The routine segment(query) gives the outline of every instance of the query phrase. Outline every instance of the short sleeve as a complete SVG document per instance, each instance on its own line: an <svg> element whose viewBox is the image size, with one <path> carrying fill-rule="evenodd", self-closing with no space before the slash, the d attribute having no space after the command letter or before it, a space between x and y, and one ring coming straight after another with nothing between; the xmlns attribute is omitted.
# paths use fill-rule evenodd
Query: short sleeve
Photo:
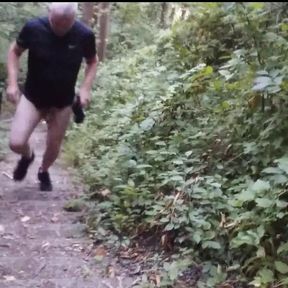
<svg viewBox="0 0 288 288"><path fill-rule="evenodd" d="M30 46L31 32L31 28L28 22L23 26L23 27L19 34L16 40L17 44L21 47L25 49L29 48Z"/></svg>
<svg viewBox="0 0 288 288"><path fill-rule="evenodd" d="M91 32L87 34L83 42L84 48L83 46L84 52L84 57L87 59L93 58L96 54L96 39L94 34L91 30Z"/></svg>

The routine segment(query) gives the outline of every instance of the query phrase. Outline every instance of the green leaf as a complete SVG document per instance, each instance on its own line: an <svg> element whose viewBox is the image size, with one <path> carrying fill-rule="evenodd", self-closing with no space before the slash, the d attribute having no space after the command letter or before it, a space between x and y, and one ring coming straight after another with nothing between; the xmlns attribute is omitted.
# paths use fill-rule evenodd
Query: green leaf
<svg viewBox="0 0 288 288"><path fill-rule="evenodd" d="M273 282L274 280L274 274L271 270L267 269L263 268L265 269L263 269L259 271L259 275L261 279L261 283L263 284L267 284Z"/></svg>
<svg viewBox="0 0 288 288"><path fill-rule="evenodd" d="M173 163L177 165L183 165L184 164L182 160L173 160Z"/></svg>
<svg viewBox="0 0 288 288"><path fill-rule="evenodd" d="M131 179L128 180L128 185L132 187L135 187L135 184L133 180Z"/></svg>
<svg viewBox="0 0 288 288"><path fill-rule="evenodd" d="M172 181L179 182L177 181L183 182L184 180L182 176L177 175L172 177L171 176L170 181Z"/></svg>
<svg viewBox="0 0 288 288"><path fill-rule="evenodd" d="M256 201L258 207L267 208L268 208L274 205L275 202L269 199L265 198L258 198L254 201Z"/></svg>
<svg viewBox="0 0 288 288"><path fill-rule="evenodd" d="M234 72L233 74L229 72L231 71L226 70L219 70L219 73L223 76L224 76L226 81L230 80L234 75Z"/></svg>
<svg viewBox="0 0 288 288"><path fill-rule="evenodd" d="M248 4L248 6L254 9L259 10L260 10L264 8L264 3L258 2L252 2Z"/></svg>
<svg viewBox="0 0 288 288"><path fill-rule="evenodd" d="M288 205L288 203L286 201L282 201L278 200L276 202L277 207L282 208L286 208Z"/></svg>
<svg viewBox="0 0 288 288"><path fill-rule="evenodd" d="M250 201L254 199L255 198L255 194L252 192L248 190L246 190L242 191L239 195L238 193L237 198L238 199L243 202Z"/></svg>
<svg viewBox="0 0 288 288"><path fill-rule="evenodd" d="M270 180L273 181L274 181L275 184L283 184L287 182L288 180L288 178L286 176L282 175L278 174L280 175L276 175L276 174L272 176L270 176Z"/></svg>
<svg viewBox="0 0 288 288"><path fill-rule="evenodd" d="M279 166L279 168L283 170L287 175L288 173L288 163L280 163Z"/></svg>
<svg viewBox="0 0 288 288"><path fill-rule="evenodd" d="M64 209L65 210L71 212L78 212L82 211L86 204L85 203L83 199L73 199L71 200L65 204Z"/></svg>
<svg viewBox="0 0 288 288"><path fill-rule="evenodd" d="M280 26L281 30L284 31L288 31L288 24L286 23L281 23Z"/></svg>
<svg viewBox="0 0 288 288"><path fill-rule="evenodd" d="M249 284L254 286L255 287L261 287L262 282L260 277L255 277L254 280L249 283Z"/></svg>
<svg viewBox="0 0 288 288"><path fill-rule="evenodd" d="M288 158L284 157L275 161L278 162L278 167L282 170L287 174L288 174Z"/></svg>
<svg viewBox="0 0 288 288"><path fill-rule="evenodd" d="M262 170L263 173L270 174L281 174L282 172L279 168L271 167L267 167L269 168L264 168L266 169Z"/></svg>
<svg viewBox="0 0 288 288"><path fill-rule="evenodd" d="M252 185L251 190L255 191L257 193L263 192L269 190L271 188L269 182L267 182L262 180L258 180Z"/></svg>
<svg viewBox="0 0 288 288"><path fill-rule="evenodd" d="M263 236L265 232L263 225L261 225L255 230L240 231L237 236L232 239L231 242L231 247L233 248L237 248L244 244L250 245L256 247L258 247L260 240Z"/></svg>
<svg viewBox="0 0 288 288"><path fill-rule="evenodd" d="M169 218L165 217L164 217L160 219L160 222L163 223L167 223L171 220Z"/></svg>
<svg viewBox="0 0 288 288"><path fill-rule="evenodd" d="M163 141L159 141L155 143L155 145L160 146L166 146L166 143Z"/></svg>
<svg viewBox="0 0 288 288"><path fill-rule="evenodd" d="M277 254L279 254L283 252L288 252L288 242L284 244L283 244L280 246L279 247L277 250Z"/></svg>
<svg viewBox="0 0 288 288"><path fill-rule="evenodd" d="M206 241L202 243L202 245L203 249L208 248L216 249L217 250L221 249L221 246L218 242L214 241Z"/></svg>
<svg viewBox="0 0 288 288"><path fill-rule="evenodd" d="M275 266L276 270L282 274L287 274L288 272L288 266L287 264L280 261L275 261Z"/></svg>
<svg viewBox="0 0 288 288"><path fill-rule="evenodd" d="M141 128L146 131L151 129L155 123L155 122L152 118L148 118L146 119L140 124L140 128Z"/></svg>
<svg viewBox="0 0 288 288"><path fill-rule="evenodd" d="M139 166L138 164L136 168L139 169L152 168L153 168L153 166L146 164L140 164Z"/></svg>
<svg viewBox="0 0 288 288"><path fill-rule="evenodd" d="M260 246L258 249L256 254L258 258L262 258L266 256L265 250L264 247Z"/></svg>
<svg viewBox="0 0 288 288"><path fill-rule="evenodd" d="M262 91L266 89L264 88L266 88L272 84L272 81L270 77L260 76L255 79L255 84L253 88L251 89L254 91Z"/></svg>
<svg viewBox="0 0 288 288"><path fill-rule="evenodd" d="M221 103L221 107L225 110L225 109L229 109L230 107L230 105L228 101L224 101Z"/></svg>
<svg viewBox="0 0 288 288"><path fill-rule="evenodd" d="M177 279L178 278L179 268L178 270L176 262L174 262L170 265L169 270L169 278L173 281Z"/></svg>
<svg viewBox="0 0 288 288"><path fill-rule="evenodd" d="M192 239L198 244L201 242L201 234L197 231L194 232L196 233L193 233Z"/></svg>
<svg viewBox="0 0 288 288"><path fill-rule="evenodd" d="M170 231L174 229L174 224L172 223L168 223L170 224L166 225L164 231Z"/></svg>
<svg viewBox="0 0 288 288"><path fill-rule="evenodd" d="M213 68L214 67L209 66L205 67L202 73L206 76L207 76L213 73Z"/></svg>
<svg viewBox="0 0 288 288"><path fill-rule="evenodd" d="M285 213L281 212L276 214L278 219L282 219L285 215Z"/></svg>

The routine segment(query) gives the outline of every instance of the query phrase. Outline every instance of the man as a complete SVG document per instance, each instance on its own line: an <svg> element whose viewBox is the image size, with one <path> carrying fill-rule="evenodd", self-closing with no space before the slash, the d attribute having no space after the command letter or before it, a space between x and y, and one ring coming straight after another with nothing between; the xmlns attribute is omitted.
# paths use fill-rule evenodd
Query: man
<svg viewBox="0 0 288 288"><path fill-rule="evenodd" d="M89 104L91 97L91 90L96 71L98 59L95 46L95 37L91 29L76 20L77 2L53 2L49 7L48 17L42 17L30 20L25 24L16 40L9 48L7 66L8 74L6 94L9 100L17 105L17 107L11 128L9 145L12 151L21 155L13 174L14 181L20 181L25 178L27 171L35 156L29 139L33 131L42 118L47 122L47 128L46 150L43 157L42 164L39 168L38 175L41 191L52 191L51 179L48 170L58 157L60 147L70 120L72 106L75 96L75 87L82 60L86 60L86 66L84 79L79 90L80 102L84 109ZM20 96L17 78L19 67L19 58L25 49L28 49L28 70L24 90L24 94Z"/></svg>

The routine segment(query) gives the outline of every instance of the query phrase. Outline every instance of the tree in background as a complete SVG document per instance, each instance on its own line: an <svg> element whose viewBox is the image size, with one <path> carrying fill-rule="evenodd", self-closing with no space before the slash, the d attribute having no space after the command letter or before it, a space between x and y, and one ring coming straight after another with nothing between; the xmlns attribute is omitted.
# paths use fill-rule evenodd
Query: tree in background
<svg viewBox="0 0 288 288"><path fill-rule="evenodd" d="M108 40L109 18L110 6L110 2L83 2L81 6L82 17L81 19L84 23L92 28L96 27L97 41L97 49L98 53L99 61L104 61L105 57L107 44Z"/></svg>
<svg viewBox="0 0 288 288"><path fill-rule="evenodd" d="M108 40L108 32L110 19L109 21L110 2L99 2L98 15L98 20L99 18L98 25L98 29L99 33L98 37L99 41L97 44L98 53L99 61L103 61L105 57L106 53L106 49Z"/></svg>

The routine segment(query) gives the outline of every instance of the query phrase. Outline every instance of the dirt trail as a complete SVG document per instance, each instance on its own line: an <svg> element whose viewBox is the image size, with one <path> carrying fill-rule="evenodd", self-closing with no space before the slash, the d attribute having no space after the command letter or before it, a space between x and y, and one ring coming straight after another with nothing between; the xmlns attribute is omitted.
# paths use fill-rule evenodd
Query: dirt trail
<svg viewBox="0 0 288 288"><path fill-rule="evenodd" d="M93 253L91 253L92 242L85 234L85 226L78 221L80 214L68 212L63 209L68 200L81 194L81 189L72 184L70 174L61 164L61 160L57 160L50 172L54 187L54 192L41 192L38 187L37 172L45 145L45 136L46 126L41 122L32 136L36 154L36 158L23 182L17 183L10 179L15 165L18 159L17 155L9 152L4 160L0 162L0 288L21 288L103 288L107 287L124 288L131 287L132 280L128 278L104 278L100 276L97 266L93 260Z"/></svg>

